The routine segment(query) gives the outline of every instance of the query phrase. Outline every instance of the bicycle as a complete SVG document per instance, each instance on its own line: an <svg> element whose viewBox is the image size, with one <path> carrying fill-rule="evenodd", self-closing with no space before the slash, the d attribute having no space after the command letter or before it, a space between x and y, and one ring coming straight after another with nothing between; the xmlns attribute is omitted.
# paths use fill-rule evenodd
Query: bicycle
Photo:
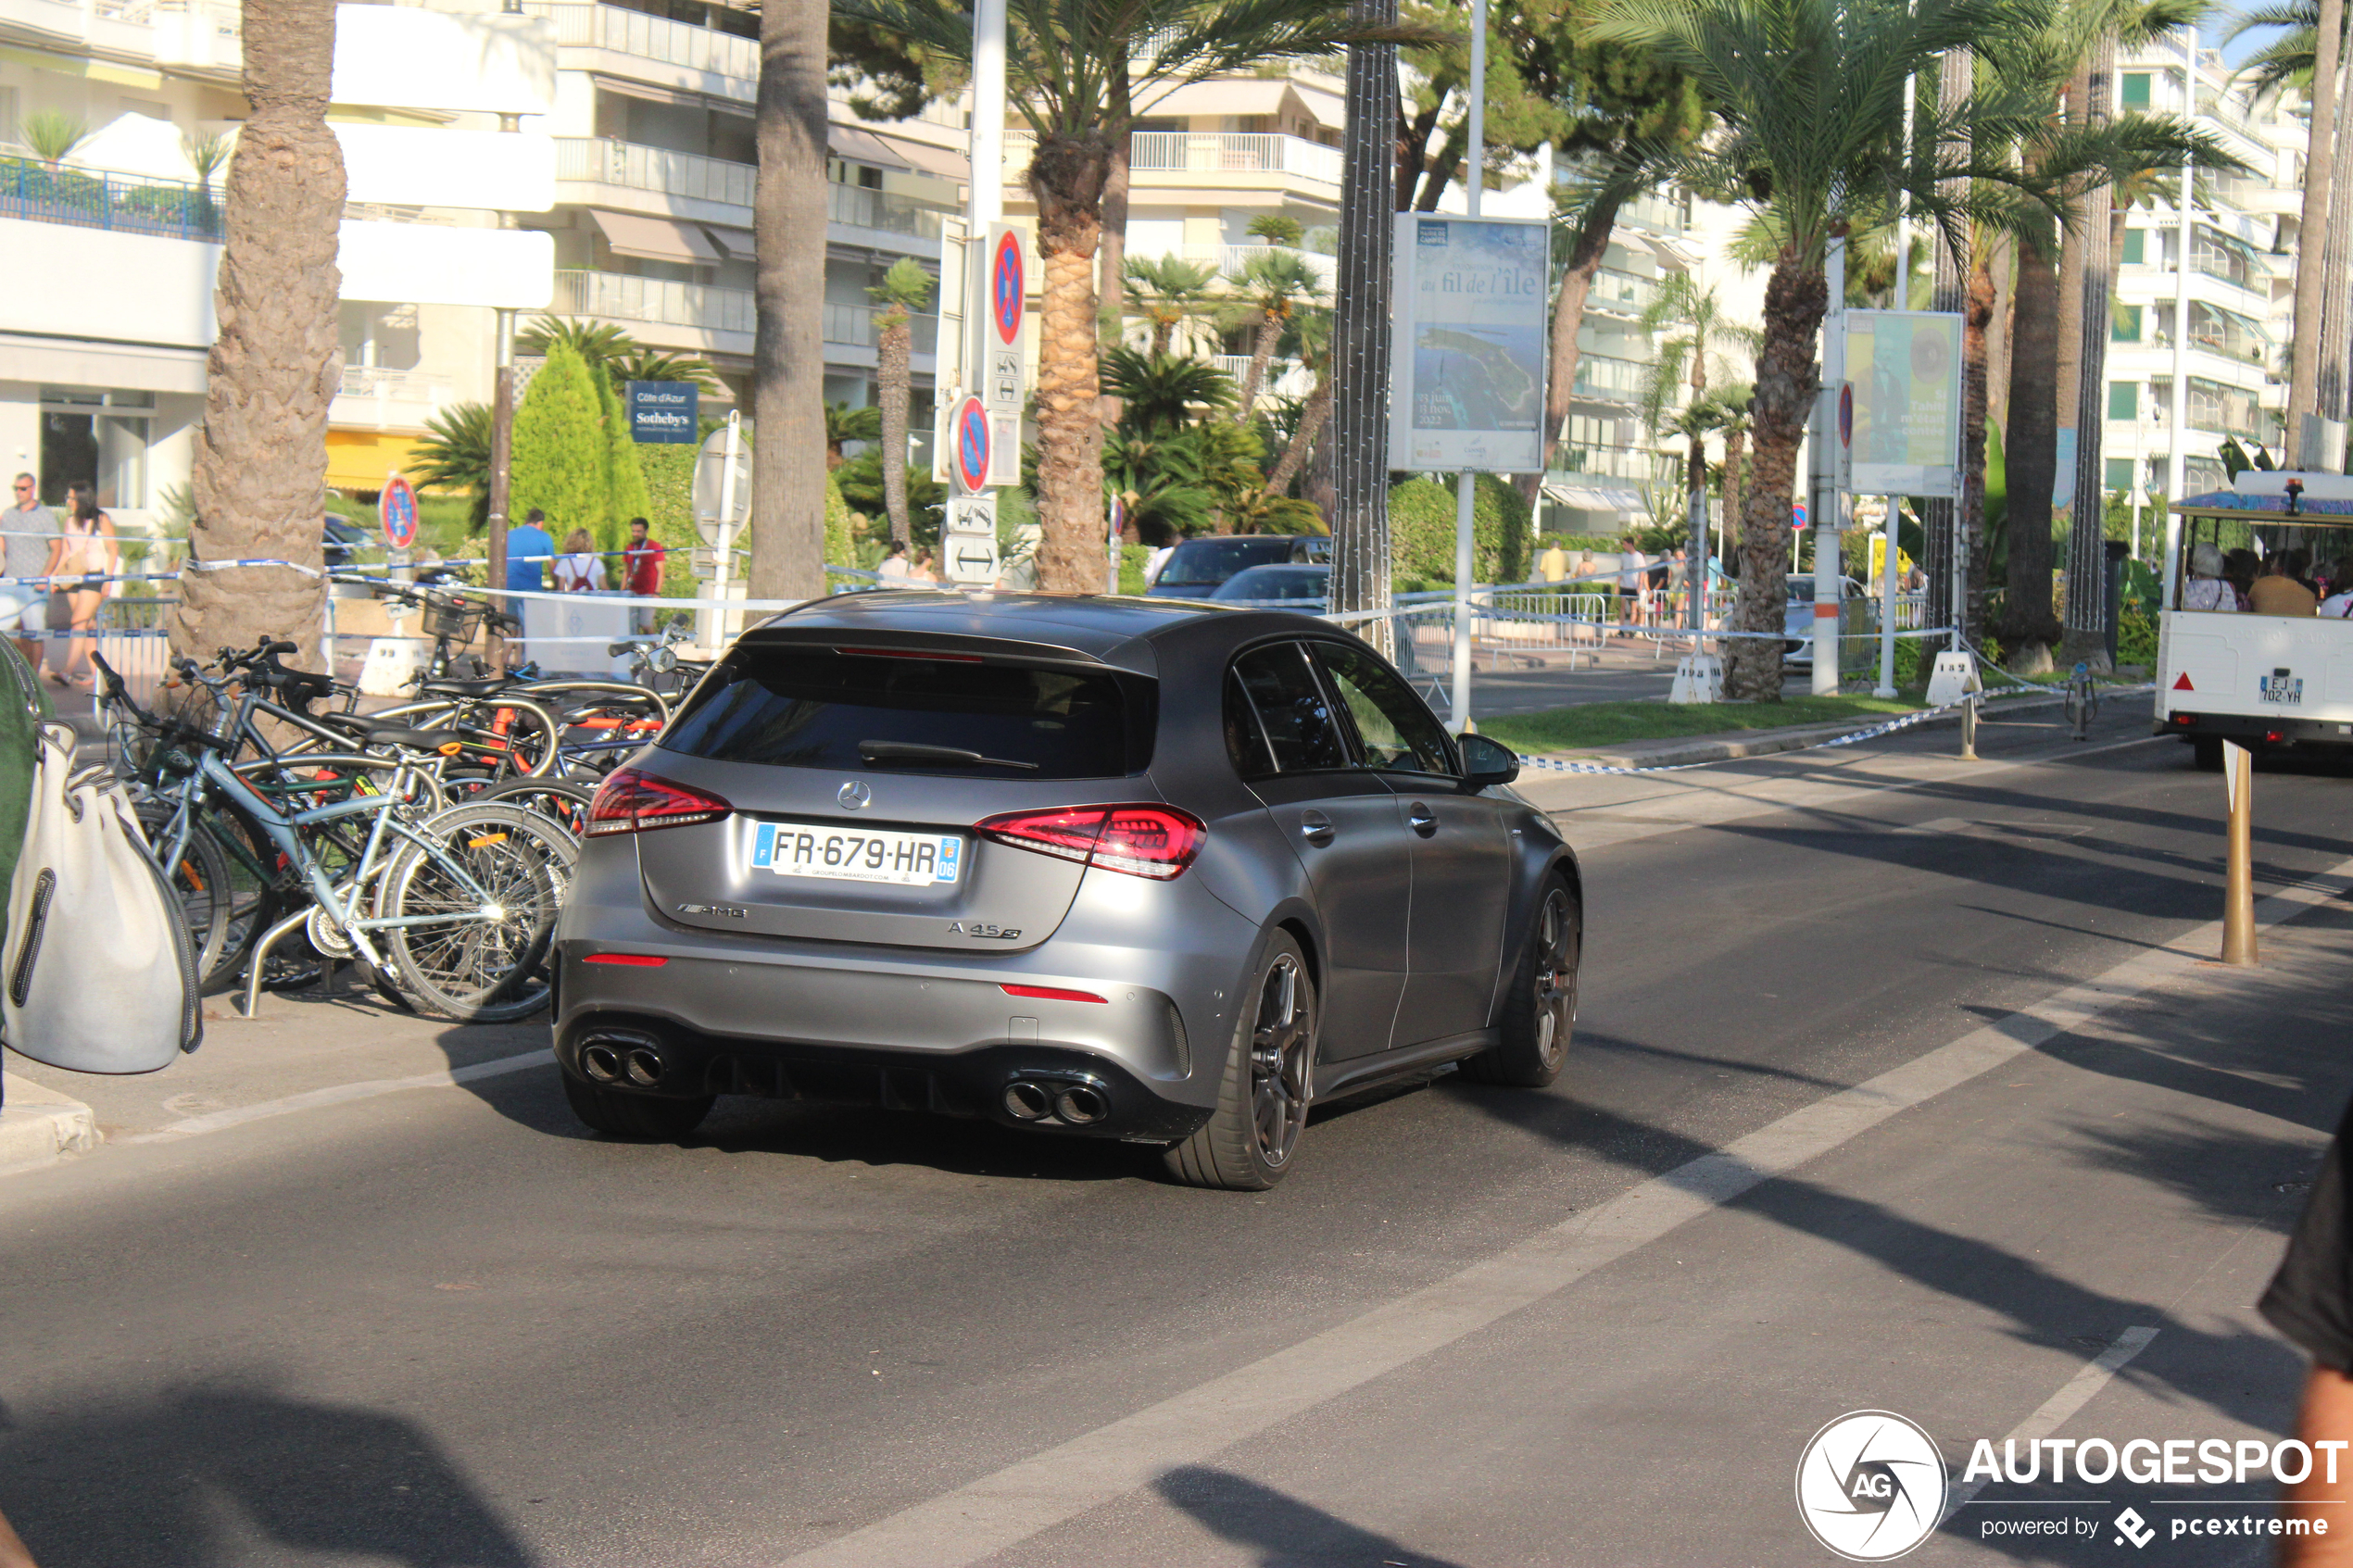
<svg viewBox="0 0 2353 1568"><path fill-rule="evenodd" d="M176 878L202 836L219 836L201 824L205 808L224 810L276 852L282 884L308 897L302 907L274 921L252 947L239 1014L254 1017L272 948L299 926L322 958L358 958L418 1010L466 1022L511 1022L548 1005L553 982L545 965L576 854L573 842L559 824L518 807L495 802L438 808L415 804L428 769L414 756L363 759L388 765L389 779L377 789L337 788L342 798L284 810L231 763L257 698L251 687L233 699L225 677L209 676L191 659L174 661L182 676L210 691L220 714L208 731L157 718L121 696L120 704L159 736L157 772L168 781L149 800L159 805L152 841L168 878ZM320 828L364 817L369 829L356 857L331 865L313 847L312 834ZM393 730L381 736L387 744L436 743L429 732Z"/></svg>
<svg viewBox="0 0 2353 1568"><path fill-rule="evenodd" d="M2083 741L2089 739L2089 728L2098 712L2098 693L2087 662L2079 662L2075 667L2067 684L2065 697L2065 712L2075 740Z"/></svg>

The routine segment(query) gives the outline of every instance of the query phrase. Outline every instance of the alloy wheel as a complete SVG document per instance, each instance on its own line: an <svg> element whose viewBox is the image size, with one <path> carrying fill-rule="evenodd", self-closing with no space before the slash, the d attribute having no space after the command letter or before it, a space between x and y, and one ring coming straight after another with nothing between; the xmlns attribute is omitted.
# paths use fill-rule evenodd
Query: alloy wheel
<svg viewBox="0 0 2353 1568"><path fill-rule="evenodd" d="M1252 1035L1251 1083L1253 1123L1259 1155L1268 1168L1282 1168L1294 1150L1308 1116L1314 1033L1313 1007L1296 959L1285 952L1268 968L1262 982Z"/></svg>
<svg viewBox="0 0 2353 1568"><path fill-rule="evenodd" d="M1557 887L1549 890L1538 919L1533 980L1535 1036L1539 1057L1547 1071L1559 1067L1575 1022L1579 937L1567 892Z"/></svg>

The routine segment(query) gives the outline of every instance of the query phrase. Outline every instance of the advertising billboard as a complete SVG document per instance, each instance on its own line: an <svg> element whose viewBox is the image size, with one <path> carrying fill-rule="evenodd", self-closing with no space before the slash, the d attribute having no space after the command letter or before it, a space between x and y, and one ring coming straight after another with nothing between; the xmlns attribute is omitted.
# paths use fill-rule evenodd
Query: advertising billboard
<svg viewBox="0 0 2353 1568"><path fill-rule="evenodd" d="M1421 470L1534 471L1541 466L1548 346L1549 224L1540 220L1477 219L1409 214L1397 217L1390 467Z"/></svg>
<svg viewBox="0 0 2353 1568"><path fill-rule="evenodd" d="M1843 317L1846 328L1846 372L1851 399L1851 421L1842 409L1843 488L1854 494L1957 497L1960 492L1963 416L1961 318L1957 313L1848 310Z"/></svg>

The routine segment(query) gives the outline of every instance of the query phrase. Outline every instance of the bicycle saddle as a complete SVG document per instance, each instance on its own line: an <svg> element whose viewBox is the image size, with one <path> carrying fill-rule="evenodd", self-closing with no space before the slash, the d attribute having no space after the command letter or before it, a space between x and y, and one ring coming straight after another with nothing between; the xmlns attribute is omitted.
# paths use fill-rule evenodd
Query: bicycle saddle
<svg viewBox="0 0 2353 1568"><path fill-rule="evenodd" d="M310 715L315 723L356 738L363 737L376 725L364 715L333 712Z"/></svg>
<svg viewBox="0 0 2353 1568"><path fill-rule="evenodd" d="M497 676L472 680L447 679L423 682L419 688L422 694L434 696L475 698L494 696L518 684L510 676Z"/></svg>
<svg viewBox="0 0 2353 1568"><path fill-rule="evenodd" d="M394 726L378 726L367 730L366 740L370 746L391 746L423 751L437 751L445 746L456 743L460 738L451 731Z"/></svg>

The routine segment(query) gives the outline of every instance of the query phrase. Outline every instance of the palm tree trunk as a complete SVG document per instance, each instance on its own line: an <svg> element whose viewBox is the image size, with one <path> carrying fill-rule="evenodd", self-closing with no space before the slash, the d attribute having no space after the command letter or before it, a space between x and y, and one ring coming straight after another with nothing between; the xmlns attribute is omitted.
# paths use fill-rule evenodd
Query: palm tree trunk
<svg viewBox="0 0 2353 1568"><path fill-rule="evenodd" d="M881 394L880 452L885 501L891 541L903 546L912 544L906 480L912 332L911 320L903 310L891 312L877 337L878 375Z"/></svg>
<svg viewBox="0 0 2353 1568"><path fill-rule="evenodd" d="M823 388L822 292L809 283L824 275L828 105L825 85L828 8L824 0L768 0L760 16L761 68L755 107L758 168L753 215L755 233L753 399L758 433L753 451L749 591L752 597L808 598L824 595L825 435Z"/></svg>
<svg viewBox="0 0 2353 1568"><path fill-rule="evenodd" d="M1399 82L1394 44L1351 44L1348 53L1343 162L1332 351L1333 440L1319 444L1333 476L1331 603L1334 611L1387 609L1390 603L1392 570L1385 454L1390 395L1390 277L1397 191L1406 173L1399 167ZM1398 0L1351 0L1350 16L1359 22L1394 23ZM1390 647L1386 621L1366 625L1376 646Z"/></svg>
<svg viewBox="0 0 2353 1568"><path fill-rule="evenodd" d="M1743 482L1747 436L1745 429L1736 425L1725 434L1725 458L1722 484L1724 506L1723 513L1725 536L1721 544L1722 554L1729 558L1737 550L1744 531L1742 525Z"/></svg>
<svg viewBox="0 0 2353 1568"><path fill-rule="evenodd" d="M2062 453L2066 454L2064 473L2070 487L2073 482L2072 453L2080 448L2079 409L2082 378L2082 344L2085 276L2092 245L2089 199L2078 190L2069 204L2069 223L2059 243L2057 309L2056 406L2052 440L2055 492L2061 473ZM2087 123L2091 68L2089 52L2079 62L2067 88L2066 120L2070 127L2080 129ZM2054 503L2054 532L2059 526L2057 514L2064 508L2071 519L2075 498L2071 495L2066 509Z"/></svg>
<svg viewBox="0 0 2353 1568"><path fill-rule="evenodd" d="M1987 438L1989 413L1990 330L1994 322L1996 292L1991 266L1992 247L1981 242L1975 245L1963 304L1964 427L1963 432L1963 491L1958 506L1958 538L1969 542L1969 622L1982 625L1990 547L1985 522Z"/></svg>
<svg viewBox="0 0 2353 1568"><path fill-rule="evenodd" d="M2353 199L2336 200L2333 194L2324 268L2322 356L2316 383L2316 408L2324 419L2341 420L2347 417L2347 353L2353 350ZM2340 135L2353 120L2353 71L2340 71L2337 119ZM2341 466L2344 453L2331 454L2331 467Z"/></svg>
<svg viewBox="0 0 2353 1568"><path fill-rule="evenodd" d="M2007 429L2010 345L2009 325L2014 300L2016 274L2014 244L2007 234L1997 234L1990 241L1985 264L1990 267L1994 289L1993 312L1988 325L1985 375L1988 396L1987 416L1991 425Z"/></svg>
<svg viewBox="0 0 2353 1568"><path fill-rule="evenodd" d="M1605 195L1595 200L1579 232L1557 290L1551 326L1547 372L1543 467L1549 469L1561 440L1562 432L1574 403L1574 386L1580 352L1579 338L1589 292L1611 241L1619 201ZM1542 471L1518 476L1520 492L1532 507L1541 487Z"/></svg>
<svg viewBox="0 0 2353 1568"><path fill-rule="evenodd" d="M1131 173L1132 134L1125 133L1115 138L1104 182L1097 296L1104 317L1103 331L1117 343L1124 321L1124 272L1126 231L1128 220ZM1112 113L1114 123L1126 127L1132 119L1132 86L1127 73L1114 72L1112 83ZM1106 393L1100 400L1100 420L1107 429L1118 422L1123 399Z"/></svg>
<svg viewBox="0 0 2353 1568"><path fill-rule="evenodd" d="M1265 370L1280 338L1284 323L1280 317L1269 310L1263 313L1253 341L1252 358L1246 369L1233 421L1239 424L1246 423L1264 382Z"/></svg>
<svg viewBox="0 0 2353 1568"><path fill-rule="evenodd" d="M1111 136L1128 134L1124 124L1075 134L1058 131L1038 139L1028 178L1038 207L1038 240L1045 273L1042 299L1039 382L1036 402L1039 436L1038 491L1041 535L1037 553L1038 584L1046 593L1099 592L1107 570L1094 265L1101 232L1102 195L1112 159Z"/></svg>
<svg viewBox="0 0 2353 1568"><path fill-rule="evenodd" d="M2009 418L2005 443L2007 483L2007 575L2004 617L2000 631L2013 670L2048 670L2048 651L2060 633L2051 609L2052 524L2059 282L2049 257L2033 245L2020 246L2012 343Z"/></svg>
<svg viewBox="0 0 2353 1568"><path fill-rule="evenodd" d="M1928 625L1957 627L1957 648L1969 639L1971 629L1968 596L1956 594L1956 567L1970 558L1965 502L1939 496L1927 501L1923 516L1922 565L1926 579L1925 608ZM1931 309L1947 312L1962 310L1970 255L1948 243L1934 227ZM1974 57L1969 49L1947 49L1940 57L1935 98L1941 111L1958 108L1973 93ZM1926 644L1920 649L1923 659L1937 648Z"/></svg>
<svg viewBox="0 0 2353 1568"><path fill-rule="evenodd" d="M2067 558L2068 593L2062 658L2070 664L2084 660L2106 669L2106 494L2103 441L2107 410L2105 359L2109 332L2112 257L2123 215L2116 209L2111 187L2102 184L2086 193L2082 204L2081 230L2069 247L2082 252L2073 511ZM2111 32L2095 43L2086 73L2085 121L2095 128L2109 120L2117 44Z"/></svg>
<svg viewBox="0 0 2353 1568"><path fill-rule="evenodd" d="M1302 408L1296 430L1265 483L1268 495L1277 497L1286 496L1291 478L1298 472L1331 409L1333 398L1329 374L1318 376Z"/></svg>
<svg viewBox="0 0 2353 1568"><path fill-rule="evenodd" d="M219 334L208 357L206 416L196 433L191 541L194 556L204 560L271 559L316 569L322 559L319 516L326 469L325 430L341 373L336 254L346 183L338 143L325 123L336 20L333 0L245 0L243 85L251 108L226 183L226 233L216 294ZM308 571L269 567L185 572L170 630L173 646L184 655L208 658L224 646L246 646L271 635L297 642L304 663L317 656L324 597L323 581Z"/></svg>
<svg viewBox="0 0 2353 1568"><path fill-rule="evenodd" d="M1826 277L1818 267L1806 268L1785 256L1775 267L1767 286L1753 412L1755 490L1746 497L1741 545L1740 587L1732 630L1778 633L1784 624L1793 500L1797 479L1799 451L1815 402L1817 342L1828 302ZM1780 698L1782 646L1772 638L1741 638L1728 643L1726 695L1735 700L1777 701Z"/></svg>
<svg viewBox="0 0 2353 1568"><path fill-rule="evenodd" d="M2345 0L2321 0L2317 23L2310 119L2299 230L2285 437L2292 468L2301 462L2299 415L2316 411L2322 341L2321 323L2325 276L2325 250L2334 189L2338 73ZM2186 331L2187 322L2176 322L2177 331Z"/></svg>

